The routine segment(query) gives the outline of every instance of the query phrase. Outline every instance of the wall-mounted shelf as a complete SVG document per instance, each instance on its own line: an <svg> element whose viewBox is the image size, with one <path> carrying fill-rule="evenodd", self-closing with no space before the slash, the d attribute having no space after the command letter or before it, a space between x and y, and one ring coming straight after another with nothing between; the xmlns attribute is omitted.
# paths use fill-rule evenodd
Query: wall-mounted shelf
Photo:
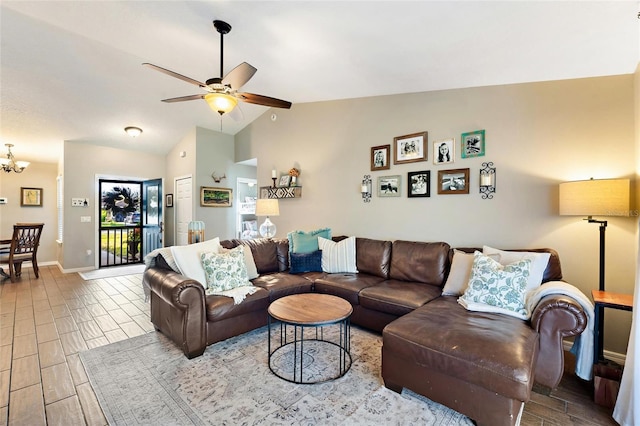
<svg viewBox="0 0 640 426"><path fill-rule="evenodd" d="M294 187L275 187L277 188L269 187L260 187L260 198L284 199L291 198L301 198L302 194L302 186L296 186Z"/></svg>

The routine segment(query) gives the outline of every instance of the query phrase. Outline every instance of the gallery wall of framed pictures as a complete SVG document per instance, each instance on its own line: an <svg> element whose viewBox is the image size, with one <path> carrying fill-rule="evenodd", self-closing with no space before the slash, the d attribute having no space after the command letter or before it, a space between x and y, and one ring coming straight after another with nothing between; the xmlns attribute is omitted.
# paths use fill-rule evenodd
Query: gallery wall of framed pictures
<svg viewBox="0 0 640 426"><path fill-rule="evenodd" d="M434 194L443 195L470 194L470 183L471 167L453 167L454 163L485 156L486 152L485 129L460 133L460 138L452 137L438 138L429 143L427 130L394 137L392 144L371 147L370 156L371 171L389 171L394 166L408 164L415 165L417 169L408 171L405 177L397 172L393 174L387 174L375 177L376 188L373 192L380 198L395 197L401 197L405 190L407 198L426 198L431 197L431 188L433 179L435 186ZM429 162L429 154L435 170L432 177L432 170L427 170L425 166L417 163ZM406 178L406 191L403 183Z"/></svg>

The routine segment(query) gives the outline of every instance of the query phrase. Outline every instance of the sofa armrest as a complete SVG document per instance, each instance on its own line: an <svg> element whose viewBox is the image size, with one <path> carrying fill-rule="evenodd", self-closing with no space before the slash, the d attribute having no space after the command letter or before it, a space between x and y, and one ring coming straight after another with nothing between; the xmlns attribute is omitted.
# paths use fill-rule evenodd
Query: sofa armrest
<svg viewBox="0 0 640 426"><path fill-rule="evenodd" d="M539 353L535 373L535 382L550 389L555 389L561 380L564 369L564 359L563 338L580 334L587 327L587 316L579 303L569 296L561 295L550 295L542 298L534 310L531 317L531 325L539 334L540 338Z"/></svg>
<svg viewBox="0 0 640 426"><path fill-rule="evenodd" d="M172 340L180 347L188 358L192 358L201 355L206 347L206 319L205 292L203 287L198 281L187 278L175 272L152 267L145 271L143 279L151 291L151 320L155 327Z"/></svg>

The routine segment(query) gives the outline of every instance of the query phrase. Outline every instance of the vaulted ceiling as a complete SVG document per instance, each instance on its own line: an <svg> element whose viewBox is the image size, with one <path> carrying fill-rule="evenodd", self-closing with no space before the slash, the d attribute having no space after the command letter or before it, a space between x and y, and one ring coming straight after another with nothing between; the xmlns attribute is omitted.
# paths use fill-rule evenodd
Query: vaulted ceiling
<svg viewBox="0 0 640 426"><path fill-rule="evenodd" d="M240 123L211 111L204 100L167 104L160 99L202 93L199 88L140 65L148 61L200 81L219 76L220 39L211 22L220 18L234 27L225 38L224 73L245 60L259 70L242 90L299 103L469 87L634 73L640 59L640 3L633 1L578 2L538 1L311 1L6 1L0 2L0 144L13 143L17 159L57 162L64 139L164 154L196 125L234 135L269 108L240 103L244 118ZM124 126L140 126L145 132L134 141L123 132Z"/></svg>

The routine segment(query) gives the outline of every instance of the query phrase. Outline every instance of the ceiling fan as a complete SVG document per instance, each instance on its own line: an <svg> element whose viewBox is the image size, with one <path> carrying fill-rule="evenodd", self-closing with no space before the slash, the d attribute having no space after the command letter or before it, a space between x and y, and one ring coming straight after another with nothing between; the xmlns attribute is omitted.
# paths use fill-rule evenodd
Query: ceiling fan
<svg viewBox="0 0 640 426"><path fill-rule="evenodd" d="M204 83L150 63L143 63L143 65L202 88L207 93L165 99L161 101L169 103L201 99L205 99L211 108L222 115L236 110L236 114L231 114L233 118L242 118L239 109L235 109L239 100L244 102L278 108L290 108L292 104L286 101L262 95L238 92L238 90L252 78L257 69L248 63L244 62L232 69L225 77L210 78ZM226 22L214 19L213 24L220 36L220 76L223 76L223 57L224 47L223 36L231 31L231 26Z"/></svg>

